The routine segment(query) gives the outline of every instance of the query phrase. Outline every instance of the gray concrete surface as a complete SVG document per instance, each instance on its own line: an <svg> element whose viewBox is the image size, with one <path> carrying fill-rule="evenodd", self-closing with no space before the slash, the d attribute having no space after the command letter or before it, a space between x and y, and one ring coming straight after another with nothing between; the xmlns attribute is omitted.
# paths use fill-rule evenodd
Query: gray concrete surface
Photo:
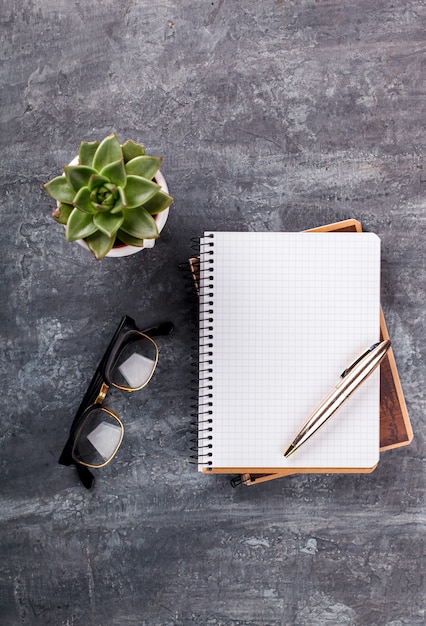
<svg viewBox="0 0 426 626"><path fill-rule="evenodd" d="M6 626L418 626L425 623L424 474L426 243L425 52L426 5L423 1L347 0L314 1L94 0L8 0L2 2L1 213L1 373L3 406L0 419L0 622ZM194 298L185 288L178 266L191 252L191 239L205 229L298 230L353 217L381 237L383 249L383 305L415 434L412 446L384 453L376 471L369 475L300 475L252 487L231 488L227 477L202 477L189 465L192 346L196 316ZM164 155L163 171L175 200L165 229L155 248L126 259L96 261L77 245L66 243L61 228L50 219L51 203L40 187L73 157L81 140L100 139L111 132L144 143L150 153ZM113 393L109 403L123 416L127 434L116 461L97 473L97 485L90 493L80 486L74 470L57 464L74 412L105 346L124 312L143 325L170 318L176 325L175 335L162 343L158 370L150 386L130 399Z"/></svg>

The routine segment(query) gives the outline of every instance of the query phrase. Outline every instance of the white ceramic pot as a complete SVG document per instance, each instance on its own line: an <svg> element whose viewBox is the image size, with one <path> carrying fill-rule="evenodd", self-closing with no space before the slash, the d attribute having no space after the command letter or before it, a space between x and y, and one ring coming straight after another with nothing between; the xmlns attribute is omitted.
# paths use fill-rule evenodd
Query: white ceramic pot
<svg viewBox="0 0 426 626"><path fill-rule="evenodd" d="M154 247L156 239L146 239L142 247L129 245L125 244L114 246L104 258L123 257L132 255L145 249ZM159 234L165 226L169 213L169 207L155 216L154 215ZM155 182L159 185L164 192L168 194L169 192L167 183L164 177L159 170L154 177ZM90 251L90 250L85 240L81 239L76 241L80 246ZM76 156L70 163L70 165L74 165L78 164L78 159Z"/></svg>

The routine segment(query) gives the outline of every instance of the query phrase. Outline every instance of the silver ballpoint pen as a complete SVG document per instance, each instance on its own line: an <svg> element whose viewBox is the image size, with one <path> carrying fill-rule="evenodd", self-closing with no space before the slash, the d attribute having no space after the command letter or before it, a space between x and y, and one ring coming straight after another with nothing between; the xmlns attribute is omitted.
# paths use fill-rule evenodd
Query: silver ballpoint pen
<svg viewBox="0 0 426 626"><path fill-rule="evenodd" d="M361 384L376 368L385 356L391 344L390 340L384 340L373 345L369 348L350 365L341 375L341 379L338 383L311 415L299 431L284 453L284 457L288 458L292 454L314 434L341 406Z"/></svg>

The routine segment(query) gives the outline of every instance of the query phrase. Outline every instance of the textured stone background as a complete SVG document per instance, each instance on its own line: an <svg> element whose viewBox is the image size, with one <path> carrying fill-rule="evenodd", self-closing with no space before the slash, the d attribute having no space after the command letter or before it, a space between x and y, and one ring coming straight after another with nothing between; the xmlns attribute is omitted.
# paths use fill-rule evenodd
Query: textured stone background
<svg viewBox="0 0 426 626"><path fill-rule="evenodd" d="M426 3L402 0L259 1L8 0L2 2L1 215L1 373L3 404L0 420L0 623L15 626L420 626L425 621L424 474L426 243L425 54ZM227 477L203 477L188 463L195 301L184 286L178 266L191 253L190 240L205 229L299 230L355 216L381 237L383 249L383 305L415 434L411 447L387 452L372 475L296 476L252 487L231 488ZM164 155L163 170L175 199L166 227L155 248L127 259L95 261L82 248L66 243L61 228L50 219L50 201L40 187L73 157L81 140L102 139L109 132L145 143L149 153ZM177 325L175 335L161 344L160 366L149 388L130 399L113 393L108 403L124 416L126 435L117 460L98 474L96 487L90 493L79 485L74 470L56 464L75 410L94 369L123 313L133 316L141 325L169 318Z"/></svg>

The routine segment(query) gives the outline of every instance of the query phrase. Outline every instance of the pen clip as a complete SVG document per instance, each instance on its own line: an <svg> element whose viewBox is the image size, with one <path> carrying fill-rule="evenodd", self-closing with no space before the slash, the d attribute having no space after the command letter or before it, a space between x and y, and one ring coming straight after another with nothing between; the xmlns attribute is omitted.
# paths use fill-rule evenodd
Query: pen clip
<svg viewBox="0 0 426 626"><path fill-rule="evenodd" d="M366 350L361 355L357 357L355 361L346 368L341 374L341 378L343 378L348 375L351 370L370 352L377 347L380 343L379 341L371 346Z"/></svg>

